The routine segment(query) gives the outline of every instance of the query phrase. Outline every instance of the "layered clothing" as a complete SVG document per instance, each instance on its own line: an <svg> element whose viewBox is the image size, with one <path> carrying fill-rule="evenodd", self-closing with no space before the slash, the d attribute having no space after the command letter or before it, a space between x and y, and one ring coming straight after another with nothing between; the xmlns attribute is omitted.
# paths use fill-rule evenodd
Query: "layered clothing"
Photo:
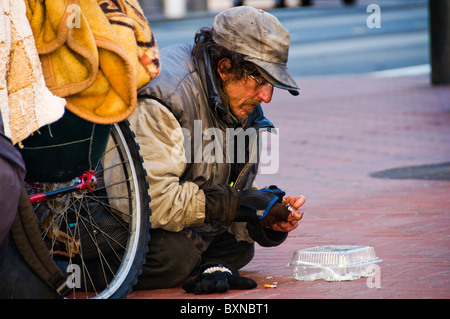
<svg viewBox="0 0 450 319"><path fill-rule="evenodd" d="M235 120L222 100L210 64L209 57L206 53L200 58L192 57L190 46L176 46L165 49L161 54L162 73L139 93L139 107L129 119L141 152L148 175L152 213L151 219L152 227L175 232L183 231L193 235L199 234L203 239L217 235L227 230L236 234L238 240L252 241L247 232L245 223L205 223L205 189L218 184L230 184L238 190L252 188L258 168L257 136L260 131L273 129L272 123L264 117L261 107L257 106L244 123L240 123ZM242 146L235 140L238 134L247 134L249 142ZM237 157L243 155L236 151L236 147L242 147L246 150L240 161L236 161Z"/></svg>

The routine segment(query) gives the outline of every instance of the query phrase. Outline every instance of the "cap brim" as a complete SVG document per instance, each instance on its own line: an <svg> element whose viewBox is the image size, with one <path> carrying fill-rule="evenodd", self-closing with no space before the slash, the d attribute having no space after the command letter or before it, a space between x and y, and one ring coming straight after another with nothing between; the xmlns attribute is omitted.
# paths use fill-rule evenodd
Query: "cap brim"
<svg viewBox="0 0 450 319"><path fill-rule="evenodd" d="M287 67L284 65L264 61L248 57L246 60L250 61L256 65L257 69L266 80L275 87L282 89L287 90L293 95L295 96L299 95L299 89L295 81L291 75Z"/></svg>

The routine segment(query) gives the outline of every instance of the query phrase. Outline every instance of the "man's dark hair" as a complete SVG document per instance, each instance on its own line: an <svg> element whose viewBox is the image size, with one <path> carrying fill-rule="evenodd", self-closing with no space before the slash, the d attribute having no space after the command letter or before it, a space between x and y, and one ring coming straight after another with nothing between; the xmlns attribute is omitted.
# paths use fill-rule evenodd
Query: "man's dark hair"
<svg viewBox="0 0 450 319"><path fill-rule="evenodd" d="M254 74L258 72L254 64L245 60L245 55L231 51L215 43L212 36L214 30L206 27L199 30L195 35L194 39L195 43L191 54L196 58L201 59L206 52L209 56L212 72L218 88L219 93L222 99L223 105L228 111L229 121L233 114L230 112L228 96L224 92L223 87L223 83L217 71L220 60L227 58L230 62L230 68L222 71L232 76L230 78L237 81L248 75L245 73Z"/></svg>
<svg viewBox="0 0 450 319"><path fill-rule="evenodd" d="M213 30L206 27L201 29L196 33L194 38L195 44L192 51L193 56L199 58L204 54L204 49L209 53L211 66L216 79L218 79L217 68L218 64L221 59L226 58L231 61L231 68L226 71L231 74L233 79L237 80L241 79L246 75L244 69L251 74L256 71L255 65L253 63L246 61L244 55L231 51L215 43L212 36Z"/></svg>

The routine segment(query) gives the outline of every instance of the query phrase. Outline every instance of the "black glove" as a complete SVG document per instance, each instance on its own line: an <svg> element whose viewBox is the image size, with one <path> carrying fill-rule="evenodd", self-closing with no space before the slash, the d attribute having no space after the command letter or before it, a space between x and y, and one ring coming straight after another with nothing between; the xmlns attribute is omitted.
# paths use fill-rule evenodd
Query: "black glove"
<svg viewBox="0 0 450 319"><path fill-rule="evenodd" d="M286 221L291 212L285 205L281 204L284 196L286 193L276 186L272 185L270 187L257 190L243 190L239 192L239 204L235 216L235 221L245 221L254 224L258 224L262 226L270 226L277 222Z"/></svg>
<svg viewBox="0 0 450 319"><path fill-rule="evenodd" d="M182 287L186 292L198 294L220 293L225 292L229 289L252 289L257 286L256 282L249 278L239 276L238 271L219 263L207 263L202 266L199 274L192 280L188 280L183 283Z"/></svg>
<svg viewBox="0 0 450 319"><path fill-rule="evenodd" d="M230 222L234 220L235 213L239 200L238 190L226 184L219 184L206 189L204 191L206 203L205 206L205 222L211 222L215 221L218 222Z"/></svg>
<svg viewBox="0 0 450 319"><path fill-rule="evenodd" d="M283 243L288 236L288 232L276 231L268 228L262 227L248 223L247 228L249 234L251 238L261 246L264 247L272 247L277 246Z"/></svg>

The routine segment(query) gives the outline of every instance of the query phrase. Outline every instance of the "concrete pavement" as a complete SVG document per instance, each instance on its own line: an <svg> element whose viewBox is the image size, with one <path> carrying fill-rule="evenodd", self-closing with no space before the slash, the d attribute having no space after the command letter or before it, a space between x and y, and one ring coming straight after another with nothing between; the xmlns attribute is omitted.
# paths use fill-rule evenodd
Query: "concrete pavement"
<svg viewBox="0 0 450 319"><path fill-rule="evenodd" d="M363 298L368 299L450 298L450 131L450 86L431 87L428 74L396 77L379 77L366 75L341 77L297 79L302 91L298 97L292 97L286 91L276 90L272 102L263 107L266 114L280 130L279 168L276 174L259 175L258 185L276 184L287 191L288 195L303 194L308 198L303 210L305 214L299 228L289 234L288 240L279 247L265 248L257 246L255 259L241 270L241 275L250 277L257 281L258 287L248 291L231 290L223 294L199 295L187 294L180 288L131 292L128 298L133 299L349 299ZM379 273L376 277L340 282L312 281L308 282L295 280L289 263L295 250L328 244L339 245L366 245L374 247L377 255L381 260ZM264 284L277 284L277 288L265 288Z"/></svg>

